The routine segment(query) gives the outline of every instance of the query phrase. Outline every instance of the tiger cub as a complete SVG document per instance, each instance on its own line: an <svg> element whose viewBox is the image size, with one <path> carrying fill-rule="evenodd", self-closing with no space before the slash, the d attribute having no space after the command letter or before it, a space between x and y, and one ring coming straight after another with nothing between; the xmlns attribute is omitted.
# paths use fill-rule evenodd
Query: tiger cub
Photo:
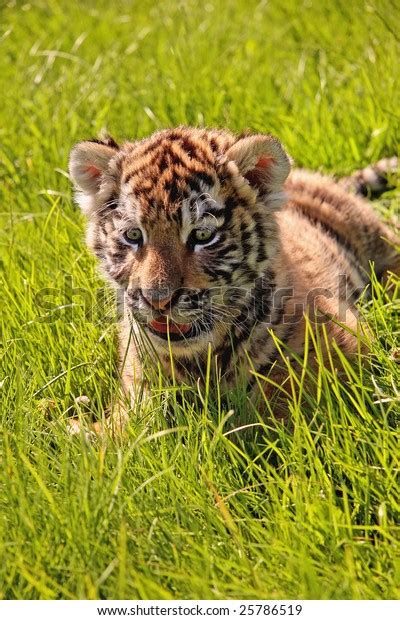
<svg viewBox="0 0 400 620"><path fill-rule="evenodd" d="M120 428L134 405L136 392L145 383L144 368L155 353L166 376L183 383L203 378L209 353L218 361L225 391L236 383L239 370L246 379L249 395L260 392L255 377L269 375L282 383L279 347L271 329L287 351L303 356L306 321L324 320L329 339L336 341L347 356L357 351L357 310L354 304L370 279L371 260L379 278L389 271L400 274L399 239L375 214L366 200L346 191L353 186L360 194L367 184L380 186L386 165L397 167L393 158L338 183L329 177L301 170L290 171L290 160L278 139L264 134L236 136L226 131L180 127L161 131L145 139L120 145L110 138L81 142L72 149L69 167L78 202L88 218L87 243L101 261L103 273L124 293L124 314L120 330L121 373L123 388L130 399L130 407L117 407L109 419L111 427Z"/></svg>

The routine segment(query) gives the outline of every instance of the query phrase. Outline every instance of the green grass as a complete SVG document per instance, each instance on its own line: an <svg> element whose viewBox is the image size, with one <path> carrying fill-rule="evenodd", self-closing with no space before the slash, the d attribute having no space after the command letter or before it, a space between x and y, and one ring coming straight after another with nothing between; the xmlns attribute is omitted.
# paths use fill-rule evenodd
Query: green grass
<svg viewBox="0 0 400 620"><path fill-rule="evenodd" d="M83 438L67 436L65 419L77 410L76 396L88 395L93 413L100 415L115 391L115 322L109 295L97 294L103 286L83 241L84 221L73 202L66 173L68 153L73 143L107 128L117 139L141 137L161 127L184 123L273 132L280 137L298 165L343 174L398 150L400 131L399 102L399 5L379 0L255 2L251 0L193 2L35 0L0 4L0 196L1 359L0 370L0 598L395 598L400 596L400 470L397 417L400 412L399 317L398 286L387 293L376 283L373 300L364 307L370 326L370 365L350 367L340 383L333 368L319 370L317 396L302 405L294 398L288 405L292 423L289 429L270 421L254 435L225 433L239 424L240 406L230 418L226 408L212 402L194 406L190 395L176 408L172 425L166 415L166 401L173 400L173 392L154 390L154 407L133 417L126 442L88 444ZM399 195L393 192L375 205L386 218L397 214ZM94 311L85 317L84 298Z"/></svg>

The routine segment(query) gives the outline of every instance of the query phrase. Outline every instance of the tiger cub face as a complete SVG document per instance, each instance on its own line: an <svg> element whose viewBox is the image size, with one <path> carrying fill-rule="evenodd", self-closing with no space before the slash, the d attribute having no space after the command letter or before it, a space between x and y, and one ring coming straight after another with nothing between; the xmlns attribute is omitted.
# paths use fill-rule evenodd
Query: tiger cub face
<svg viewBox="0 0 400 620"><path fill-rule="evenodd" d="M277 249L276 222L273 214L284 200L283 185L290 168L289 160L277 139L266 135L238 137L223 131L185 128L160 131L143 141L125 143L120 147L111 139L78 143L70 154L70 174L77 191L77 200L88 218L88 243L101 262L103 271L117 286L123 288L127 309L160 351L171 345L178 354L206 348L209 342L219 342L247 311L255 282L264 276Z"/></svg>

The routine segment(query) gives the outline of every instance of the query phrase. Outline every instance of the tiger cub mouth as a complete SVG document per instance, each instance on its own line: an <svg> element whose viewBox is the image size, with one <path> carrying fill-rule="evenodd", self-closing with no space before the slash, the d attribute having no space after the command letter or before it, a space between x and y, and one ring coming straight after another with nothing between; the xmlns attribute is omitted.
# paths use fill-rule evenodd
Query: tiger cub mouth
<svg viewBox="0 0 400 620"><path fill-rule="evenodd" d="M164 315L160 315L159 317L148 322L147 326L152 333L166 340L170 339L172 341L183 340L194 336L195 334L194 323L177 323L173 321L168 317Z"/></svg>

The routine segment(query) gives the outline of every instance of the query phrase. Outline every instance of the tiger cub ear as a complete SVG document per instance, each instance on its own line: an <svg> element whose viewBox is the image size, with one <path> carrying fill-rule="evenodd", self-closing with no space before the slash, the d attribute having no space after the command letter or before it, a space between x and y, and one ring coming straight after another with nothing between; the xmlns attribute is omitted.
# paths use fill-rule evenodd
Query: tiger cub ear
<svg viewBox="0 0 400 620"><path fill-rule="evenodd" d="M267 192L280 191L290 171L290 160L278 139L270 135L256 134L257 135L248 136L241 138L231 147L227 151L226 155L228 159L235 162L241 175L246 178L250 185L261 192Z"/></svg>
<svg viewBox="0 0 400 620"><path fill-rule="evenodd" d="M69 174L76 188L87 195L92 195L98 192L104 173L108 170L110 161L115 156L119 149L117 144L112 138L108 137L103 140L94 140L81 142L74 146L70 153L69 166Z"/></svg>

